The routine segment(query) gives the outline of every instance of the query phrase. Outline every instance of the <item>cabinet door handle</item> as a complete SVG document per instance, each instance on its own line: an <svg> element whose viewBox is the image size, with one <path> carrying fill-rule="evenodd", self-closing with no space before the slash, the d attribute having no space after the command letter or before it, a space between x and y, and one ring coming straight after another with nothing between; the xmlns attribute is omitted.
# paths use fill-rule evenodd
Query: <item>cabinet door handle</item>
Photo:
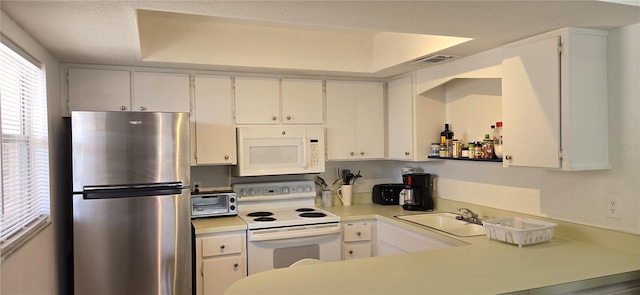
<svg viewBox="0 0 640 295"><path fill-rule="evenodd" d="M237 263L238 262L234 263L234 268L236 268L240 265Z"/></svg>
<svg viewBox="0 0 640 295"><path fill-rule="evenodd" d="M349 254L353 254L353 250L349 250Z"/></svg>
<svg viewBox="0 0 640 295"><path fill-rule="evenodd" d="M286 118L287 120L291 120L291 116L287 116Z"/></svg>
<svg viewBox="0 0 640 295"><path fill-rule="evenodd" d="M221 251L222 250L225 249L225 245L224 244L220 246Z"/></svg>
<svg viewBox="0 0 640 295"><path fill-rule="evenodd" d="M351 152L350 155L353 156L356 154L353 152Z"/></svg>
<svg viewBox="0 0 640 295"><path fill-rule="evenodd" d="M409 152L405 152L406 157L407 156L411 154Z"/></svg>
<svg viewBox="0 0 640 295"><path fill-rule="evenodd" d="M147 108L143 106L140 106L139 109L141 111L145 111Z"/></svg>
<svg viewBox="0 0 640 295"><path fill-rule="evenodd" d="M512 156L510 155L505 155L505 159L508 160L512 160Z"/></svg>
<svg viewBox="0 0 640 295"><path fill-rule="evenodd" d="M362 150L360 153L360 155L364 155L365 154Z"/></svg>
<svg viewBox="0 0 640 295"><path fill-rule="evenodd" d="M230 158L229 155L225 155L224 158L226 160L228 160Z"/></svg>
<svg viewBox="0 0 640 295"><path fill-rule="evenodd" d="M271 120L272 119L274 121L278 118L276 116L272 116Z"/></svg>
<svg viewBox="0 0 640 295"><path fill-rule="evenodd" d="M355 234L357 234L357 236L361 236L361 232L359 231Z"/></svg>
<svg viewBox="0 0 640 295"><path fill-rule="evenodd" d="M120 110L124 111L128 109L127 108L126 106L120 106Z"/></svg>

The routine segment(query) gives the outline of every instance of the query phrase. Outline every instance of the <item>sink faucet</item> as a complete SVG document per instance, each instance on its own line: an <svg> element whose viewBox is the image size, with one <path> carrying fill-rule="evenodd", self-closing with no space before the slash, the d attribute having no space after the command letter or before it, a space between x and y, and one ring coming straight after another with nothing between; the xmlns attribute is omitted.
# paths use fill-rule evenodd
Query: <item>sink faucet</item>
<svg viewBox="0 0 640 295"><path fill-rule="evenodd" d="M457 208L457 211L461 212L461 217L460 219L470 223L474 223L477 224L482 225L482 223L478 217L478 215L474 213L474 212L467 208Z"/></svg>

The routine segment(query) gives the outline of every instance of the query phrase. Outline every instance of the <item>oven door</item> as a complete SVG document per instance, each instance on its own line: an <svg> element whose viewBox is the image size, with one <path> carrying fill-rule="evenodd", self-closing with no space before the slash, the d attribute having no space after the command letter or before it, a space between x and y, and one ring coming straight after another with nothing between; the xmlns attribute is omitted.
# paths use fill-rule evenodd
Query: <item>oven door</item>
<svg viewBox="0 0 640 295"><path fill-rule="evenodd" d="M339 223L331 223L327 224L309 225L269 229L249 230L247 235L248 243L248 273L249 275L268 270L287 267L300 260L307 258L318 259L325 262L332 261L339 261L341 257L340 246L341 248L340 237L341 229Z"/></svg>

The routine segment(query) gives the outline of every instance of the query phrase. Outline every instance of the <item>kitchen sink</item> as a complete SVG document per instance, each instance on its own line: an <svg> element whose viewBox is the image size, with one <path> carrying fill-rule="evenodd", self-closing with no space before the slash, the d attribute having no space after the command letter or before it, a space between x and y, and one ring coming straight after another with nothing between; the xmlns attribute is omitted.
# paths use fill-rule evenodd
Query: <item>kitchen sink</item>
<svg viewBox="0 0 640 295"><path fill-rule="evenodd" d="M485 235L484 226L456 219L459 215L450 213L426 213L424 214L408 215L396 216L396 218L404 220L423 226L442 231L456 236L467 237Z"/></svg>

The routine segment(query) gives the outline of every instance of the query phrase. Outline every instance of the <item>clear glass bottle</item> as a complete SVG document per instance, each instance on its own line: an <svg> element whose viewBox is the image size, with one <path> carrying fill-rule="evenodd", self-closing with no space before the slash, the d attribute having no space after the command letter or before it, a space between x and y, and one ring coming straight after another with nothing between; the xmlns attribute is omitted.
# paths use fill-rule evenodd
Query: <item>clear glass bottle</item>
<svg viewBox="0 0 640 295"><path fill-rule="evenodd" d="M482 151L482 157L485 159L492 159L494 154L493 149L493 141L490 136L489 134L485 134Z"/></svg>
<svg viewBox="0 0 640 295"><path fill-rule="evenodd" d="M476 141L474 144L474 158L477 159L482 159L482 144L480 141Z"/></svg>

